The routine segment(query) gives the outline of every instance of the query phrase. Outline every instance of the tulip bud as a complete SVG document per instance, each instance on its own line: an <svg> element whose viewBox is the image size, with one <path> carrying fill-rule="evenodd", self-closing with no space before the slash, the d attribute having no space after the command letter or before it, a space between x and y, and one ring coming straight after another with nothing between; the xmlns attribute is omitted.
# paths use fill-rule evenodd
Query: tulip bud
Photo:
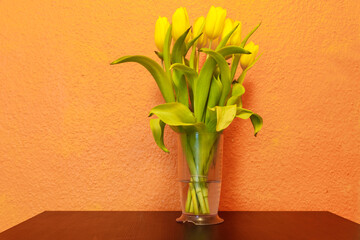
<svg viewBox="0 0 360 240"><path fill-rule="evenodd" d="M233 32L226 45L236 45L236 46L240 45L241 41L241 22L237 21L234 22L234 21L229 18L228 17L225 21L224 28L222 34L222 38L223 38L229 33L238 25L237 29Z"/></svg>
<svg viewBox="0 0 360 240"><path fill-rule="evenodd" d="M229 18L228 17L225 21L223 30L221 38L223 39L233 28L233 20Z"/></svg>
<svg viewBox="0 0 360 240"><path fill-rule="evenodd" d="M205 23L205 19L202 15L201 17L197 18L193 26L193 39L197 37L201 32L202 34L204 27ZM204 33L198 38L197 42L197 46L198 48L202 48L206 46L208 41L206 36Z"/></svg>
<svg viewBox="0 0 360 240"><path fill-rule="evenodd" d="M187 8L181 7L177 9L176 10L172 17L172 36L174 40L175 41L190 27L188 15L186 9ZM185 40L187 43L190 37L190 34L188 34Z"/></svg>
<svg viewBox="0 0 360 240"><path fill-rule="evenodd" d="M216 7L212 6L211 7L207 15L205 25L205 33L209 39L213 40L214 39L218 38L221 34L223 30L225 19L227 14L226 10L220 7Z"/></svg>
<svg viewBox="0 0 360 240"><path fill-rule="evenodd" d="M170 25L168 19L165 17L159 17L156 22L155 29L155 42L156 46L160 52L163 52L163 47L166 34L168 29Z"/></svg>
<svg viewBox="0 0 360 240"><path fill-rule="evenodd" d="M231 36L230 40L230 44L233 45L237 46L241 44L241 33L242 25L240 21L236 21L233 23L233 27L239 26L237 28Z"/></svg>
<svg viewBox="0 0 360 240"><path fill-rule="evenodd" d="M247 68L254 62L259 49L259 46L254 44L253 42L250 42L243 48L251 52L251 54L242 54L240 59L240 63L243 70L244 70Z"/></svg>

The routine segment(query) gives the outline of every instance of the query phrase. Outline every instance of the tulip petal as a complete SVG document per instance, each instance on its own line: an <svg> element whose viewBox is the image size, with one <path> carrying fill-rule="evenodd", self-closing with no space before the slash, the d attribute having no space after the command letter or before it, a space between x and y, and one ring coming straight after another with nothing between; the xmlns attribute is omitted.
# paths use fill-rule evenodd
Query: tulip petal
<svg viewBox="0 0 360 240"><path fill-rule="evenodd" d="M214 36L214 32L216 21L217 16L215 7L213 6L211 6L206 18L205 23L205 33L209 39L213 40L215 38Z"/></svg>
<svg viewBox="0 0 360 240"><path fill-rule="evenodd" d="M176 10L172 17L172 25L173 23L172 35L175 41L182 35L184 31L190 27L188 16L186 9L187 8L182 7L177 9ZM186 41L190 38L188 37L187 36Z"/></svg>
<svg viewBox="0 0 360 240"><path fill-rule="evenodd" d="M220 7L216 8L217 13L215 26L214 29L214 36L215 38L220 37L221 34L223 30L226 17L227 11L224 9Z"/></svg>
<svg viewBox="0 0 360 240"><path fill-rule="evenodd" d="M234 26L238 25L238 27L234 33L232 35L230 40L230 44L232 45L239 46L241 43L241 33L242 25L240 21L235 21L234 24Z"/></svg>
<svg viewBox="0 0 360 240"><path fill-rule="evenodd" d="M224 26L222 33L221 39L222 37L222 39L230 32L231 32L234 27L233 26L233 20L229 18L228 17L225 21Z"/></svg>
<svg viewBox="0 0 360 240"><path fill-rule="evenodd" d="M159 17L156 22L155 27L155 43L160 52L164 51L163 50L164 41L167 30L170 24L169 23L166 17Z"/></svg>

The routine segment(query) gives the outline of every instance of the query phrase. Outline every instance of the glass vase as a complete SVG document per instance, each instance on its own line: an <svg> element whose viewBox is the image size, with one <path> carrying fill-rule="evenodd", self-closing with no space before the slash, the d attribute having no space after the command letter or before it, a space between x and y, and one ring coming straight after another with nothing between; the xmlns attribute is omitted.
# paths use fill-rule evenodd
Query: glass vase
<svg viewBox="0 0 360 240"><path fill-rule="evenodd" d="M220 223L225 221L218 216L218 210L220 198L221 185L222 167L223 143L223 137L222 133L201 131L192 131L184 133L178 133L179 137L178 146L178 173L180 190L182 214L176 221L179 222L191 222L197 225L210 225Z"/></svg>

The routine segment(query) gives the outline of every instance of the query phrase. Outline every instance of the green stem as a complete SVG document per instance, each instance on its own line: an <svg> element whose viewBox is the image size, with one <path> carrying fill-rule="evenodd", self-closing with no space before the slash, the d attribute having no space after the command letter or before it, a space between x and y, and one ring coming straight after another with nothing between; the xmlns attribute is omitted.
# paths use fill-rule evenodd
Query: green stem
<svg viewBox="0 0 360 240"><path fill-rule="evenodd" d="M192 200L190 203L190 208L188 212L191 213L195 212L194 211L194 208Z"/></svg>
<svg viewBox="0 0 360 240"><path fill-rule="evenodd" d="M235 76L236 72L240 59L240 54L236 54L235 56L233 53L232 57L231 72L231 81L233 81Z"/></svg>
<svg viewBox="0 0 360 240"><path fill-rule="evenodd" d="M198 177L195 177L194 187L195 187L196 194L198 197L198 202L200 206L200 211L201 209L202 213L208 213L206 207L203 194L202 191L202 189L200 184L198 180Z"/></svg>
<svg viewBox="0 0 360 240"><path fill-rule="evenodd" d="M197 196L197 192L196 192L194 187L193 184L194 183L189 183L190 189L191 187L192 200L194 211L195 214L199 214L198 204L196 194Z"/></svg>
<svg viewBox="0 0 360 240"><path fill-rule="evenodd" d="M207 184L208 183L204 182L202 187L202 191L204 196L205 205L206 207L207 213L210 213L210 211L208 199L208 189Z"/></svg>
<svg viewBox="0 0 360 240"><path fill-rule="evenodd" d="M209 49L211 49L212 41L212 39L210 39L209 44ZM209 55L207 55L206 59L208 59Z"/></svg>
<svg viewBox="0 0 360 240"><path fill-rule="evenodd" d="M190 203L192 202L191 195L190 186L188 189L187 198L186 202L185 211L188 212L190 211Z"/></svg>
<svg viewBox="0 0 360 240"><path fill-rule="evenodd" d="M196 60L197 62L196 57L196 47L193 46L192 49L191 56L190 54L190 59L189 63L191 68L196 69Z"/></svg>
<svg viewBox="0 0 360 240"><path fill-rule="evenodd" d="M200 57L200 53L198 50L196 55L197 55L196 69L196 72L199 72L199 67Z"/></svg>
<svg viewBox="0 0 360 240"><path fill-rule="evenodd" d="M243 84L246 74L247 70L245 70L247 69L243 70L241 74L237 80L239 84Z"/></svg>
<svg viewBox="0 0 360 240"><path fill-rule="evenodd" d="M181 137L181 141L188 166L190 171L191 177L189 185L188 194L185 206L185 211L196 214L202 213L203 214L209 214L210 210L208 196L207 176L209 171L210 166L213 161L213 159L217 144L218 134L210 135L204 134L206 135L193 135L199 133L192 133L190 134L183 134Z"/></svg>
<svg viewBox="0 0 360 240"><path fill-rule="evenodd" d="M195 214L199 214L198 204L199 202L202 212L206 212L205 208L205 204L201 189L199 186L198 180L196 179L191 178L191 183L190 181L189 186L191 190L192 200ZM197 176L198 172L195 164L193 155L186 135L185 134L181 136L182 145L186 155L186 158L190 172L191 176Z"/></svg>
<svg viewBox="0 0 360 240"><path fill-rule="evenodd" d="M205 173L205 175L207 175L210 168L210 166L212 162L216 148L217 144L217 142L216 140L212 147L210 151L209 157L205 167L204 169Z"/></svg>

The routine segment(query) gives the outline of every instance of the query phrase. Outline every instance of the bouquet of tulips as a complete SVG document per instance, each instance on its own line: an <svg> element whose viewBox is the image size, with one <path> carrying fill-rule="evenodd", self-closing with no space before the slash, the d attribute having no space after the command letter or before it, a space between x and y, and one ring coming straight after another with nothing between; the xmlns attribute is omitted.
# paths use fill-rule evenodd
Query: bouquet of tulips
<svg viewBox="0 0 360 240"><path fill-rule="evenodd" d="M241 39L241 22L226 18L227 13L225 9L212 6L206 17L198 17L191 28L186 8L178 8L173 15L171 25L166 17L159 17L155 26L155 42L158 49L155 53L161 59L161 64L145 56L139 55L123 56L110 64L116 64L128 62L137 62L146 68L154 78L166 102L151 109L149 116L155 115L159 118L150 119L150 125L156 143L163 151L168 152L163 140L165 124L169 126L175 131L181 133L181 143L184 150L191 177L186 205L186 212L198 214L210 214L206 184L204 183L213 159L214 150L219 134L232 123L235 117L243 119L251 119L256 135L262 126L262 117L242 107L242 95L246 92L243 83L247 72L253 67L257 60L258 46L251 42L246 45L247 41L260 25L256 26L249 34ZM195 140L200 143L201 149L195 149L191 145ZM242 71L238 78L234 78L240 62ZM199 133L211 133L203 136L199 139Z"/></svg>

